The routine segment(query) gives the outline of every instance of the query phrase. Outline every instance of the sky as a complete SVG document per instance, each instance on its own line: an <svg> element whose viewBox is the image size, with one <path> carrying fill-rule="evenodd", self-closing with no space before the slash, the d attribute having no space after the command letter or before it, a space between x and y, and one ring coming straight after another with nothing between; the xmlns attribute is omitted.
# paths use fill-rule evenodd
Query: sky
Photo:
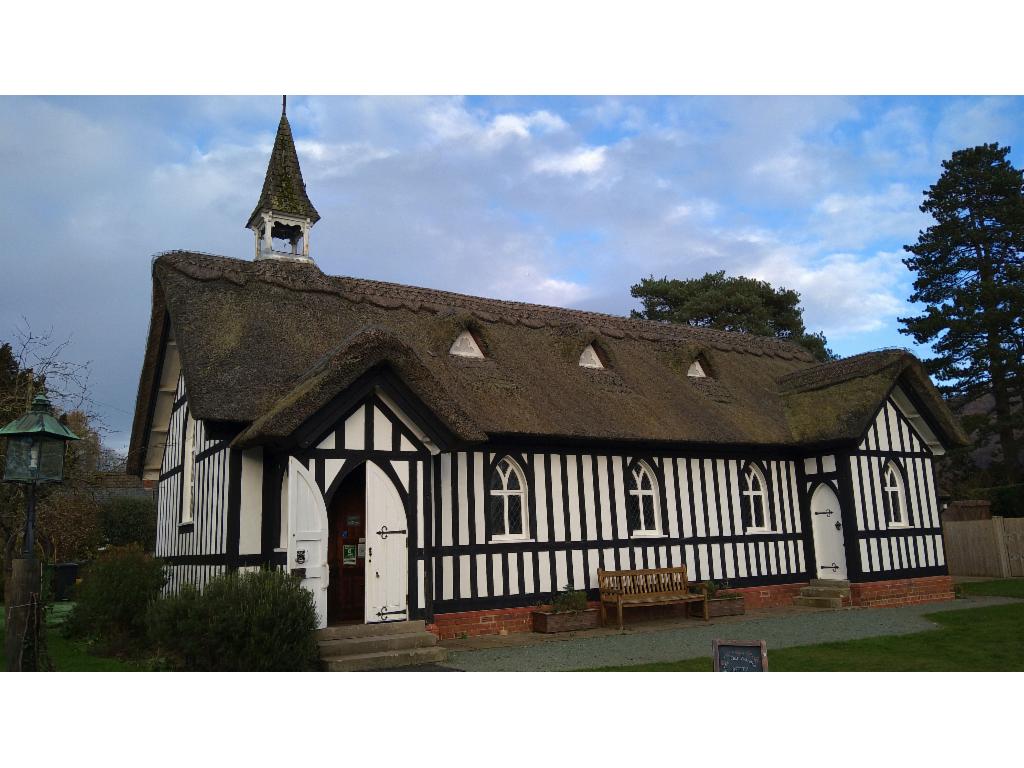
<svg viewBox="0 0 1024 768"><path fill-rule="evenodd" d="M930 219L917 208L952 151L988 141L1017 147L1024 124L1024 101L1010 97L644 97L288 97L288 111L309 196L322 217L311 233L311 255L324 272L619 314L637 307L629 287L645 276L686 278L721 269L799 291L808 330L823 331L840 356L895 345L928 355L899 332L898 318L918 311L908 303L913 277L900 260ZM243 228L260 190L280 112L280 96L256 97L0 97L0 217L5 244L0 250L0 343L26 328L70 340L65 356L90 365L92 394L111 448L126 449L151 310L151 258L164 250L188 249L247 259L253 254L253 233Z"/></svg>

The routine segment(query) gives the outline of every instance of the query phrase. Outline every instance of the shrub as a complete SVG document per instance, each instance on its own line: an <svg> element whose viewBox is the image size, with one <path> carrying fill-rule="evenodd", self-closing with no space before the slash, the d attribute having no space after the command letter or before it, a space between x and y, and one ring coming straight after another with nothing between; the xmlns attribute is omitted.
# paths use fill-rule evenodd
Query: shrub
<svg viewBox="0 0 1024 768"><path fill-rule="evenodd" d="M103 502L99 511L99 523L101 535L107 544L117 546L140 544L146 552L152 552L155 546L156 532L156 513L155 504L151 499L134 497L116 497Z"/></svg>
<svg viewBox="0 0 1024 768"><path fill-rule="evenodd" d="M319 654L315 634L317 617L312 594L301 586L298 580L280 571L263 570L241 574L234 573L213 578L201 592L191 586L184 587L179 594L163 598L151 606L148 619L150 637L159 655L175 661L179 668L197 671L296 671L317 669Z"/></svg>
<svg viewBox="0 0 1024 768"><path fill-rule="evenodd" d="M587 606L587 599L586 592L581 590L571 590L569 585L566 585L565 590L556 594L552 600L552 611L557 613L566 612L576 612L586 610Z"/></svg>
<svg viewBox="0 0 1024 768"><path fill-rule="evenodd" d="M84 569L81 581L76 590L76 603L65 624L65 630L69 635L95 639L109 652L134 652L143 649L146 638L146 615L149 605L155 601L166 582L163 563L142 551L138 545L124 547L112 547L104 552Z"/></svg>

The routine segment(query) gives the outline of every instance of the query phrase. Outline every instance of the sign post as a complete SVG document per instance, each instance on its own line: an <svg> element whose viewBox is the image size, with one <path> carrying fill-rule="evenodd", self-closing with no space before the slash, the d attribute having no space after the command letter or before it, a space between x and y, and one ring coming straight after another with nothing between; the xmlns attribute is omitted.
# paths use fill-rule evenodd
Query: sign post
<svg viewBox="0 0 1024 768"><path fill-rule="evenodd" d="M718 640L713 641L713 663L715 672L760 672L767 671L768 665L766 645L764 640L750 641Z"/></svg>

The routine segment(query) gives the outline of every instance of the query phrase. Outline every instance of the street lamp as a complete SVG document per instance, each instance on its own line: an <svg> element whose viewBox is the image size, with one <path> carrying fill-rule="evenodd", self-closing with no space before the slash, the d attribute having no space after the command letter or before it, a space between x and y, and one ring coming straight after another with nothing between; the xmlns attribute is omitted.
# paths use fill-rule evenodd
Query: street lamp
<svg viewBox="0 0 1024 768"><path fill-rule="evenodd" d="M45 394L41 392L34 397L29 412L0 429L0 437L7 437L7 451L3 481L27 485L27 506L22 558L13 561L11 581L6 591L6 651L8 671L19 671L23 669L22 660L26 635L34 635L29 613L40 593L40 571L34 557L35 537L35 487L37 483L58 483L62 481L66 446L68 441L81 439L52 415L51 405ZM35 661L25 663L34 669Z"/></svg>
<svg viewBox="0 0 1024 768"><path fill-rule="evenodd" d="M0 429L0 437L8 437L4 482L28 484L28 504L23 552L23 556L29 558L33 556L34 547L35 487L37 483L62 483L66 442L81 439L53 416L50 402L43 391L34 397L29 412Z"/></svg>

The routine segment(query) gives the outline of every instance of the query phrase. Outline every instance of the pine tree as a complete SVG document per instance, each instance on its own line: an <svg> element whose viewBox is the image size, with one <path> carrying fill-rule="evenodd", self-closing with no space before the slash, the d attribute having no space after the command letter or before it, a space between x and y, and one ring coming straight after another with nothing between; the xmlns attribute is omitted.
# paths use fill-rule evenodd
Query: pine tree
<svg viewBox="0 0 1024 768"><path fill-rule="evenodd" d="M1020 439L1014 430L1021 426L1020 390L1024 341L1024 174L1006 159L1010 149L994 143L956 151L942 164L943 174L926 192L920 211L931 214L936 223L920 233L916 244L903 247L911 255L903 261L917 275L910 301L924 304L924 314L900 319L902 333L910 335L920 344L930 343L936 356L926 362L929 372L936 376L946 394L967 402L989 393L995 403L991 419L979 429L979 438L996 435L1002 452L1004 476L1011 485L1019 476Z"/></svg>
<svg viewBox="0 0 1024 768"><path fill-rule="evenodd" d="M631 296L641 299L643 310L631 312L633 317L774 337L794 342L806 348L820 361L836 359L834 353L826 347L827 341L822 333L808 333L804 325L798 292L784 288L776 289L766 282L742 276L726 277L724 270L693 279L645 278L631 288Z"/></svg>

